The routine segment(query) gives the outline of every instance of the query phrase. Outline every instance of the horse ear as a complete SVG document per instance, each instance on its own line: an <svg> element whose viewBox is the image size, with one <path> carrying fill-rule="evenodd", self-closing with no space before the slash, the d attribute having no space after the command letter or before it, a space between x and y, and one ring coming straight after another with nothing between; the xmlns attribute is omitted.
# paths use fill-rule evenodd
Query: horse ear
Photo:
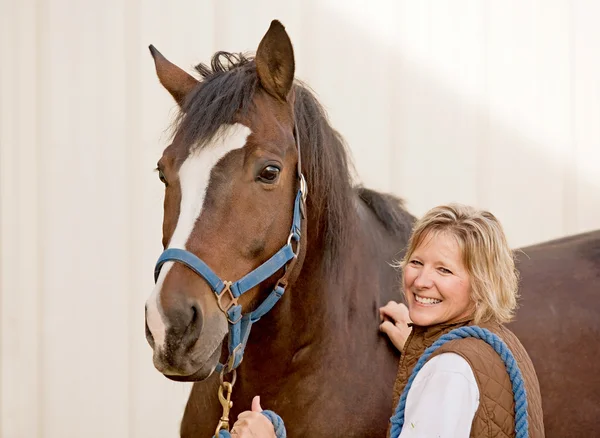
<svg viewBox="0 0 600 438"><path fill-rule="evenodd" d="M151 44L149 48L155 63L156 72L160 82L173 97L180 106L183 105L185 98L192 89L198 84L197 80L180 68L170 62Z"/></svg>
<svg viewBox="0 0 600 438"><path fill-rule="evenodd" d="M293 83L295 68L293 49L290 39L283 25L278 20L273 20L269 29L261 41L258 47L255 60L258 76L262 85L272 96L283 101L286 101Z"/></svg>

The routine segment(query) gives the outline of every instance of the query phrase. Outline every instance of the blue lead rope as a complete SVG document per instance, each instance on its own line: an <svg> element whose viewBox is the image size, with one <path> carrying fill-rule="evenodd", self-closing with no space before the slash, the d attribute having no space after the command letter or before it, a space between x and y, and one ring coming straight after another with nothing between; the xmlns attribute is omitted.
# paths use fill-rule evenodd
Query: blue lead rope
<svg viewBox="0 0 600 438"><path fill-rule="evenodd" d="M270 420L274 427L276 436L278 438L286 438L286 430L282 419L277 414L269 410L265 410L261 412L265 416ZM219 438L231 438L230 432L223 430L219 430Z"/></svg>
<svg viewBox="0 0 600 438"><path fill-rule="evenodd" d="M416 376L433 352L446 343L454 340L472 337L485 341L498 353L504 362L513 387L513 393L515 405L515 426L516 438L528 438L528 421L526 392L521 372L512 353L506 345L498 336L486 329L481 328L477 326L466 326L454 330L440 337L432 346L425 350L414 369L402 394L394 415L391 419L392 425L390 435L391 438L398 438L403 427L406 401L408 393Z"/></svg>

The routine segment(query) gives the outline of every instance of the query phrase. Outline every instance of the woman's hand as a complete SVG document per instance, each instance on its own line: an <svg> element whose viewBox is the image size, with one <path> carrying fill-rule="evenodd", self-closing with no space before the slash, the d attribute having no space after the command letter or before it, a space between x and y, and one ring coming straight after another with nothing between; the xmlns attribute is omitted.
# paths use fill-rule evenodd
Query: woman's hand
<svg viewBox="0 0 600 438"><path fill-rule="evenodd" d="M408 309L404 304L391 301L380 309L380 316L382 323L380 326L380 331L384 332L390 339L393 344L398 350L402 351L405 343L412 329L407 324L411 322Z"/></svg>
<svg viewBox="0 0 600 438"><path fill-rule="evenodd" d="M259 396L255 396L252 401L251 411L245 411L240 414L231 431L232 438L274 438L276 437L273 425L268 418L263 415Z"/></svg>

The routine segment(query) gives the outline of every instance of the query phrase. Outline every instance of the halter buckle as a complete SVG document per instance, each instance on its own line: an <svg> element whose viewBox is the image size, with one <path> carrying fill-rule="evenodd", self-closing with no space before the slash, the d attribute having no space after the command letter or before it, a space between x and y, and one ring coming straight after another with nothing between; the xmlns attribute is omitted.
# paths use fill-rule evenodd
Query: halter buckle
<svg viewBox="0 0 600 438"><path fill-rule="evenodd" d="M224 371L231 372L235 372L234 366L237 354L240 349L243 348L243 344L239 343L231 352L227 362L223 370ZM241 359L240 360L240 364L243 359L243 355ZM234 383L235 381L235 376L234 378Z"/></svg>
<svg viewBox="0 0 600 438"><path fill-rule="evenodd" d="M302 197L302 201L305 202L306 202L307 197L308 193L308 188L306 180L303 174L301 172L300 177L300 189Z"/></svg>

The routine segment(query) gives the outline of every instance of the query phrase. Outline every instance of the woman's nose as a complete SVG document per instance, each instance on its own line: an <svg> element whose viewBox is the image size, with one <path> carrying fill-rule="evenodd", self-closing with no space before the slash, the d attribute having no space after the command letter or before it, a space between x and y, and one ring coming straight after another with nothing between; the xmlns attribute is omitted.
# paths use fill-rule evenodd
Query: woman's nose
<svg viewBox="0 0 600 438"><path fill-rule="evenodd" d="M433 285L432 274L429 269L425 268L423 268L419 273L414 282L415 287L419 288L420 289L427 289L432 287Z"/></svg>

